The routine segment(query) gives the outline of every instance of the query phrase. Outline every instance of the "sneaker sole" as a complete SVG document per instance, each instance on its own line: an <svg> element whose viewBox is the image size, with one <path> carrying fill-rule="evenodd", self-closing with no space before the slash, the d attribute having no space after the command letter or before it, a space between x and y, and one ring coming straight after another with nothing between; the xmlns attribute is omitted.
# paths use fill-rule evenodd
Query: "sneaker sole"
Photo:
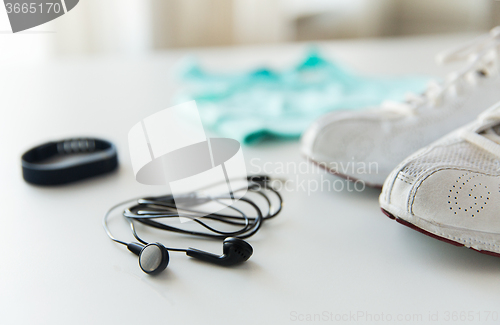
<svg viewBox="0 0 500 325"><path fill-rule="evenodd" d="M352 177L344 174L342 174L333 169L326 167L325 164L322 164L305 155L304 154L305 159L310 162L331 174L342 178L352 182L360 181L364 183L365 186L372 188L378 189L382 189L383 185L370 183L357 178Z"/></svg>
<svg viewBox="0 0 500 325"><path fill-rule="evenodd" d="M401 224L419 232L423 234L441 241L457 246L466 247L478 252L484 254L497 257L500 257L500 253L493 252L485 250L481 250L466 246L462 243L445 238L429 232L411 223L392 214L383 208L381 208L382 212L388 217L393 220Z"/></svg>

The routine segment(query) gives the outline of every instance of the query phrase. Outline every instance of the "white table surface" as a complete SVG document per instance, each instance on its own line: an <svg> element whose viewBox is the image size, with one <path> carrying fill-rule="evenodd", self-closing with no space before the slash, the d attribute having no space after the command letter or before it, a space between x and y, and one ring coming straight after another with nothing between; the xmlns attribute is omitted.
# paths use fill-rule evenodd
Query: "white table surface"
<svg viewBox="0 0 500 325"><path fill-rule="evenodd" d="M0 67L0 142L1 225L0 230L0 324L272 324L305 323L308 315L320 314L322 323L334 323L336 317L348 322L384 319L411 319L413 323L422 323L437 315L441 324L464 311L469 319L488 323L500 312L500 259L437 241L400 225L384 216L379 210L377 190L308 193L300 189L284 192L285 208L280 216L266 224L260 232L248 241L254 246L254 255L246 264L231 268L224 268L193 261L181 254L172 253L169 268L158 277L148 276L139 269L136 256L107 238L101 226L102 215L111 205L128 198L162 191L137 183L134 179L127 147L127 133L131 126L144 117L169 106L177 85L171 74L177 61L187 53L196 53L207 66L216 69L247 69L262 62L276 67L287 66L297 61L304 52L304 44L268 46L171 51L144 58L124 59L104 58L63 60L42 65ZM23 151L43 141L86 134L105 138L117 143L121 166L117 173L72 185L53 188L31 187L21 179L20 156ZM319 43L323 51L361 72L371 74L416 73L443 76L446 70L434 66L433 55L440 51L470 38L458 35L394 40L368 40ZM302 162L297 142L280 142L244 148L246 161L257 158L276 167L281 162ZM155 231L145 237L174 246L191 246L215 252L221 252L221 243ZM296 175L292 172L285 175L296 182L337 178L316 171ZM123 221L117 219L111 223L120 236L131 238Z"/></svg>

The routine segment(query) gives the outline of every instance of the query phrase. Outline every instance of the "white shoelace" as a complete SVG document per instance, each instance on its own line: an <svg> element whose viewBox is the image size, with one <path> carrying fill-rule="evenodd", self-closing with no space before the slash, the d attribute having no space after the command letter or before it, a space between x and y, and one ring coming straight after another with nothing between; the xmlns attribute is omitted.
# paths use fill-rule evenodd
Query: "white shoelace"
<svg viewBox="0 0 500 325"><path fill-rule="evenodd" d="M500 68L499 58L500 54L500 25L491 30L488 34L481 36L466 44L451 50L438 54L437 61L442 64L460 61L468 61L469 63L465 69L451 74L447 77L444 83L440 83L433 81L429 84L427 89L422 95L412 94L407 94L405 102L397 102L387 101L382 104L382 109L388 111L396 113L398 115L416 115L418 107L428 103L434 107L441 105L447 94L455 97L462 93L464 84L475 86L479 77L478 71L499 72Z"/></svg>
<svg viewBox="0 0 500 325"><path fill-rule="evenodd" d="M470 130L462 130L460 133L460 137L465 140L489 152L498 157L500 157L500 136L490 127L481 134ZM495 106L480 114L478 118L478 123L481 124L487 123L492 125L496 124L496 125L500 124L500 103L495 105Z"/></svg>

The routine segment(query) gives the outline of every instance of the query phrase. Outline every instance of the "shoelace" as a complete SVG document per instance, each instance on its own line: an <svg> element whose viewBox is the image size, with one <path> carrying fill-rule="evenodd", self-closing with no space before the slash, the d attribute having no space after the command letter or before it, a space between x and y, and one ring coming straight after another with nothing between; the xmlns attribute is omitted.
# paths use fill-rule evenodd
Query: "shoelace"
<svg viewBox="0 0 500 325"><path fill-rule="evenodd" d="M405 102L397 102L387 101L382 104L382 108L387 111L394 112L400 115L413 115L417 114L417 108L427 103L435 107L442 104L445 94L450 93L456 96L460 94L463 89L463 84L467 83L473 86L477 85L478 71L487 71L490 73L500 71L499 65L500 47L500 26L497 26L487 34L483 35L464 45L438 54L437 59L438 63L443 64L461 61L468 61L469 63L465 69L451 74L447 77L444 83L439 83L435 81L430 82L426 91L422 95L412 94L408 94Z"/></svg>
<svg viewBox="0 0 500 325"><path fill-rule="evenodd" d="M458 136L472 144L473 144L498 157L500 157L500 144L492 139L499 140L500 136L491 128L485 130L483 135L476 132L467 129L463 129ZM487 123L490 124L500 124L500 103L499 103L479 115L477 120L479 125Z"/></svg>

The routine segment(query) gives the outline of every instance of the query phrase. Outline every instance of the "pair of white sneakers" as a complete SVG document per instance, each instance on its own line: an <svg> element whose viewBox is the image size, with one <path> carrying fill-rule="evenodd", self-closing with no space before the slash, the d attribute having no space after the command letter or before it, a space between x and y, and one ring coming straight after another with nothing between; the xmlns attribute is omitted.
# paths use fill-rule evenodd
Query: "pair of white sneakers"
<svg viewBox="0 0 500 325"><path fill-rule="evenodd" d="M403 224L428 235L453 244L468 247L484 253L500 256L500 25L486 35L456 49L446 52L439 57L442 62L467 61L466 69L453 74L442 84L433 83L423 95L410 97L405 103L384 103L380 107L354 112L335 112L320 118L302 137L302 151L307 158L330 171L352 180L359 179L370 185L383 188L380 197L380 205L385 214ZM466 123L472 121L477 117L475 121L462 127Z"/></svg>

